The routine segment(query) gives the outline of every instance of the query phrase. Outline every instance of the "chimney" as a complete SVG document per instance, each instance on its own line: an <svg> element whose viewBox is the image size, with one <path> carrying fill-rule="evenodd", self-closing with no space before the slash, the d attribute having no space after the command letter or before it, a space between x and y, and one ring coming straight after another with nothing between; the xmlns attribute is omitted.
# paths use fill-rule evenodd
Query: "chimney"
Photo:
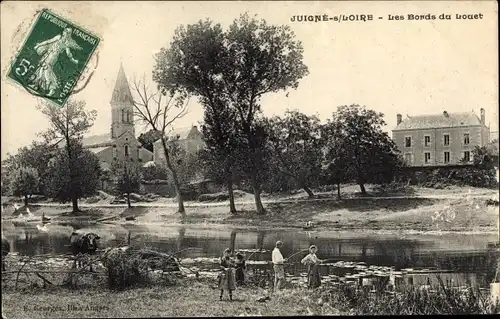
<svg viewBox="0 0 500 319"><path fill-rule="evenodd" d="M484 126L485 124L485 112L484 108L481 108L480 110L480 114L481 122Z"/></svg>
<svg viewBox="0 0 500 319"><path fill-rule="evenodd" d="M446 117L449 117L449 115L447 111L443 111L443 115Z"/></svg>
<svg viewBox="0 0 500 319"><path fill-rule="evenodd" d="M397 125L399 125L402 121L402 115L401 114L397 114Z"/></svg>

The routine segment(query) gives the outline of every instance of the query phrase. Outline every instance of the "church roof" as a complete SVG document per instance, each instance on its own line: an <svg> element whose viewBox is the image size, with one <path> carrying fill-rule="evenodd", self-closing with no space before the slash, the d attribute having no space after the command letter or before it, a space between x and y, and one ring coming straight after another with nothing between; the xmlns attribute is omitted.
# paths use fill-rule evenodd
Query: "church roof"
<svg viewBox="0 0 500 319"><path fill-rule="evenodd" d="M112 142L114 140L110 137L109 133L105 133L107 134L102 134L85 137L82 139L82 143L84 147L89 147L93 146L97 147L98 146L107 144Z"/></svg>
<svg viewBox="0 0 500 319"><path fill-rule="evenodd" d="M405 118L393 131L405 130L422 129L427 129L442 128L455 127L478 126L482 125L480 120L476 114L472 112L462 113L451 113L443 112L442 114L434 115L429 115L413 116Z"/></svg>
<svg viewBox="0 0 500 319"><path fill-rule="evenodd" d="M126 102L133 103L133 99L127 79L122 64L120 64L120 68L117 77L112 95L111 103L121 103Z"/></svg>
<svg viewBox="0 0 500 319"><path fill-rule="evenodd" d="M97 154L104 150L108 149L111 146L106 146L104 147L98 147L88 148L89 150L95 154Z"/></svg>

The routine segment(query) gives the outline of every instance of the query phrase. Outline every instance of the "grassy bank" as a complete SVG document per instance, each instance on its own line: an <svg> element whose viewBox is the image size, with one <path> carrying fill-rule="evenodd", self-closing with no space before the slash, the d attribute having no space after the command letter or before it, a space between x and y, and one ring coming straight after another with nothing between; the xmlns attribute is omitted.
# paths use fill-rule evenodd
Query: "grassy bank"
<svg viewBox="0 0 500 319"><path fill-rule="evenodd" d="M219 291L213 287L213 281L196 281L192 279L185 279L170 287L137 288L119 292L114 292L102 289L70 290L63 288L29 290L25 292L3 291L2 305L3 313L7 318L72 318L95 317L127 317L216 316L251 316L338 315L379 315L450 314L498 314L500 309L490 304L488 296L481 295L478 291L471 288L464 292L445 288L429 291L411 287L398 293L385 293L375 294L344 286L337 288L329 288L323 287L314 291L297 288L286 289L274 294L262 288L238 288L234 293L234 299L231 303L225 295L224 301L219 301ZM264 296L270 296L269 300L260 303L257 299Z"/></svg>
<svg viewBox="0 0 500 319"><path fill-rule="evenodd" d="M124 223L127 216L135 216L135 223L195 223L230 224L236 226L258 226L302 228L307 221L313 221L318 229L368 229L372 230L453 231L498 232L498 205L492 205L487 201L496 192L491 190L474 190L453 188L449 190L436 190L436 195L451 195L449 198L414 197L406 198L394 198L358 197L352 188L343 199L338 200L332 196L318 200L295 200L302 199L301 192L287 197L283 195L279 198L274 198L274 202L265 204L267 212L264 216L256 214L253 203L243 202L237 203L238 213L233 215L229 213L228 205L206 206L190 206L186 206L187 218L181 221L180 216L172 206L152 207L137 206L130 208L108 206L100 207L84 208L82 213L68 213L68 207L60 206L32 206L31 212L37 216L44 212L46 216L52 217L52 222L72 223L81 221L86 222L93 222L105 220L109 222ZM411 189L412 195L425 196L431 195L428 189ZM392 196L397 194L388 190L377 190L376 195ZM5 210L1 218L13 218ZM406 194L410 190L404 190Z"/></svg>
<svg viewBox="0 0 500 319"><path fill-rule="evenodd" d="M251 315L276 316L291 315L306 315L313 310L317 314L340 314L336 310L330 307L323 308L316 305L305 290L299 289L289 290L270 296L270 300L258 303L257 298L269 295L267 291L261 288L241 288L234 292L234 298L232 302L228 301L226 295L224 301L219 301L219 291L212 287L213 281L205 281L185 280L172 287L137 288L121 292L114 292L96 289L87 289L83 291L72 291L62 288L24 292L2 292L2 304L3 314L8 318L72 318L95 317L139 317L204 316L228 316Z"/></svg>

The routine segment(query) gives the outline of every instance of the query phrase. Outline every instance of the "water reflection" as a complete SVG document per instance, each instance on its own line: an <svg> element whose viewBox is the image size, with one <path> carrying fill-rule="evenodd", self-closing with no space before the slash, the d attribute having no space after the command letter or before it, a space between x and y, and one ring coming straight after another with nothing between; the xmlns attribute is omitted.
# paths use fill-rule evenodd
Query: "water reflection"
<svg viewBox="0 0 500 319"><path fill-rule="evenodd" d="M271 251L278 239L284 242L282 253L285 258L314 244L319 248L317 255L332 262L339 261L364 262L368 265L393 266L398 270L406 268L443 269L454 270L454 275L449 279L456 283L475 283L486 287L493 280L499 255L497 250L488 247L488 243L497 241L497 236L485 234L471 235L456 234L436 236L432 235L408 235L403 238L392 236L370 236L346 232L269 231L252 231L222 227L205 228L193 226L172 227L162 226L148 227L129 224L119 226L113 225L47 225L47 231L41 231L34 225L13 226L2 223L2 232L11 245L11 250L22 255L53 254L64 254L69 252L69 236L73 230L92 231L101 235L101 247L111 247L130 243L136 246L167 252L179 251L188 248L193 248L182 252L179 256L183 258L218 257L225 248L230 248L234 251L241 249L266 250L265 252L252 254L252 260L267 261L271 259ZM285 269L290 273L297 274L304 272L304 267L297 263L307 252L305 251L291 259L292 264ZM428 276L412 275L404 278L407 284L424 282L426 284L435 280ZM331 266L322 266L321 272L323 276L337 275Z"/></svg>

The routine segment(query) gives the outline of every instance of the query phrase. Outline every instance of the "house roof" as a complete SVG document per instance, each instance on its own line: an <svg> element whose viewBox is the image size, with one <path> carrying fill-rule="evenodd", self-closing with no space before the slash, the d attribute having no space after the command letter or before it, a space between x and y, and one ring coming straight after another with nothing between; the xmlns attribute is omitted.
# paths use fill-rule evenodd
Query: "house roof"
<svg viewBox="0 0 500 319"><path fill-rule="evenodd" d="M111 103L121 103L126 102L133 103L133 99L127 79L122 64L120 64L120 68L117 77L112 95Z"/></svg>
<svg viewBox="0 0 500 319"><path fill-rule="evenodd" d="M192 126L190 127L185 127L171 130L168 134L166 134L169 139L172 138L177 138L177 135L179 140L183 140L188 139L189 135L193 129L197 131L197 127L196 126ZM160 142L160 139L159 139L153 143L155 143L155 144Z"/></svg>
<svg viewBox="0 0 500 319"><path fill-rule="evenodd" d="M462 113L448 113L444 112L441 114L435 115L431 115L409 116L407 118L403 119L401 123L394 128L393 131L406 130L423 129L440 128L457 127L478 126L482 125L480 120L476 114L472 112Z"/></svg>

